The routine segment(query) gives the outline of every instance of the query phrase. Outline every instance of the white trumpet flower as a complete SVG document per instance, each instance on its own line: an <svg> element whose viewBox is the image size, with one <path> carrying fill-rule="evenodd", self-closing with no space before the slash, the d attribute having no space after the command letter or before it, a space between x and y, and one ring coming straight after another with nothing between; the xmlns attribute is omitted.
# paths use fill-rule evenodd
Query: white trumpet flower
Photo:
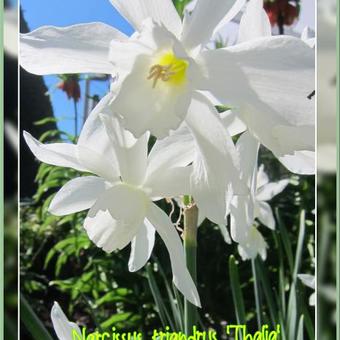
<svg viewBox="0 0 340 340"><path fill-rule="evenodd" d="M76 332L80 337L82 336L81 331L79 327L76 323L70 322L57 302L54 302L54 304L51 310L51 318L54 330L59 340L73 340L74 338L73 333Z"/></svg>
<svg viewBox="0 0 340 340"><path fill-rule="evenodd" d="M147 157L148 133L135 140L132 134L121 127L118 120L106 114L100 114L110 94L100 102L87 120L80 135L77 145L65 143L42 144L25 131L24 135L25 139L33 154L41 161L49 164L73 168L94 175L75 178L64 185L55 196L50 205L49 210L52 214L61 216L89 209L84 222L84 227L90 239L99 247L108 252L123 248L131 242L131 253L129 263L129 271L135 271L143 267L150 257L154 245L155 229L158 232L169 252L175 285L191 303L200 306L200 301L196 287L186 267L183 247L179 236L169 217L153 202L162 198L190 194L190 177L192 169L180 154L172 154L173 158L170 163L167 155L154 151Z"/></svg>
<svg viewBox="0 0 340 340"><path fill-rule="evenodd" d="M119 117L126 128L138 137L149 131L158 138L166 137L171 129L176 129L187 116L188 110L196 93L200 91L209 91L221 102L232 107L253 134L278 157L291 155L300 150L314 151L314 102L306 98L314 88L314 52L300 39L287 36L258 38L218 50L208 50L204 48L214 32L236 15L244 4L245 0L212 1L198 0L192 13L187 12L183 23L170 0L111 0L112 4L135 28L136 32L129 38L115 29L100 23L82 24L65 28L43 27L21 37L21 64L27 70L36 74L98 72L118 75L119 89L118 94L109 104L111 112Z"/></svg>
<svg viewBox="0 0 340 340"><path fill-rule="evenodd" d="M261 234L253 224L256 218L265 226L273 230L275 229L275 221L271 207L267 202L283 191L290 181L286 179L275 182L269 182L269 178L264 171L262 165L258 170L257 163L257 158L259 145L255 138L251 136L247 131L240 136L236 146L241 156L242 179L247 183L249 190L249 195L235 195L230 206L230 226L232 239L239 244L239 252L243 259L255 258L258 253L264 260L266 257L266 244Z"/></svg>

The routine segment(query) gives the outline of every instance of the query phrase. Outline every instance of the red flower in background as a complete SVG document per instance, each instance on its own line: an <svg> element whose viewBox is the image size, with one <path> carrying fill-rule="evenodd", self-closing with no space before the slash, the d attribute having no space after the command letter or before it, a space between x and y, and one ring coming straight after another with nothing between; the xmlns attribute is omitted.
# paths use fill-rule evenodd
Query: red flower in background
<svg viewBox="0 0 340 340"><path fill-rule="evenodd" d="M72 99L76 102L78 102L81 96L81 92L79 83L79 79L78 75L62 75L61 77L62 81L61 82L57 84L57 88L61 89L63 91L67 94L68 99Z"/></svg>
<svg viewBox="0 0 340 340"><path fill-rule="evenodd" d="M285 25L289 26L292 25L299 15L299 7L298 3L294 1L284 0L276 0L272 1L266 1L264 4L264 8L269 18L270 22L272 26L276 25L276 24L280 26Z"/></svg>

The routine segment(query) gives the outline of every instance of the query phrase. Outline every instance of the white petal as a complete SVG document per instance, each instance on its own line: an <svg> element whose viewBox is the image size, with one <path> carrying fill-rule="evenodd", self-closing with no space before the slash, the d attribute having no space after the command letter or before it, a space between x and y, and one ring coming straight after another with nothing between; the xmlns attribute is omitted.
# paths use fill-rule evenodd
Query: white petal
<svg viewBox="0 0 340 340"><path fill-rule="evenodd" d="M315 276L310 274L298 274L299 279L301 280L303 284L310 288L315 289Z"/></svg>
<svg viewBox="0 0 340 340"><path fill-rule="evenodd" d="M263 237L259 231L254 227L252 227L248 232L246 240L238 245L238 250L243 260L251 259L255 259L258 254L261 256L262 260L265 260L267 255L267 250L266 252L267 245Z"/></svg>
<svg viewBox="0 0 340 340"><path fill-rule="evenodd" d="M161 140L157 140L150 152L148 158L147 176L160 174L167 169L177 167L182 167L192 163L194 156L194 139L190 131L184 122L177 130L171 132L169 136Z"/></svg>
<svg viewBox="0 0 340 340"><path fill-rule="evenodd" d="M138 232L134 238L131 243L131 251L129 261L129 270L132 272L138 271L140 269L146 264L150 257L154 246L155 238L155 229L149 221L145 219L143 224L139 228Z"/></svg>
<svg viewBox="0 0 340 340"><path fill-rule="evenodd" d="M74 339L73 333L74 335L74 333L78 334L81 338L81 333L80 329L78 325L69 321L66 316L57 302L54 302L54 304L51 310L51 318L54 329L59 340L70 340Z"/></svg>
<svg viewBox="0 0 340 340"><path fill-rule="evenodd" d="M232 239L236 242L241 243L245 243L249 233L250 228L251 228L254 221L254 203L252 199L249 195L240 195L238 196L234 196L232 200L232 204L230 206L230 230Z"/></svg>
<svg viewBox="0 0 340 340"><path fill-rule="evenodd" d="M45 26L26 34L22 34L20 40L20 62L22 67L31 73L42 75L49 74L82 73L95 73L114 74L114 69L108 58L110 42L114 39L125 40L126 36L112 27L102 23L91 23L87 24L80 24L67 27L61 27Z"/></svg>
<svg viewBox="0 0 340 340"><path fill-rule="evenodd" d="M309 298L309 305L311 306L315 306L316 300L316 292L315 292L311 294Z"/></svg>
<svg viewBox="0 0 340 340"><path fill-rule="evenodd" d="M82 146L77 146L76 150L78 159L85 167L88 171L101 177L111 182L115 182L119 179L119 175L117 171L116 164L112 162L112 160L105 155L101 154L96 151L92 150L93 145L89 145L88 147Z"/></svg>
<svg viewBox="0 0 340 340"><path fill-rule="evenodd" d="M275 221L272 210L270 206L267 202L262 201L258 202L256 218L257 217L263 225L273 230L275 229Z"/></svg>
<svg viewBox="0 0 340 340"><path fill-rule="evenodd" d="M147 217L162 238L169 253L173 275L173 282L186 299L196 306L200 307L200 299L195 285L186 266L183 246L179 236L174 226L167 215L159 208L154 203L150 207Z"/></svg>
<svg viewBox="0 0 340 340"><path fill-rule="evenodd" d="M98 177L90 176L80 177L73 179L65 184L58 192L54 197L49 207L49 212L55 215L61 216L77 212L88 209L95 203L97 199L108 187L108 183L106 183L104 179Z"/></svg>
<svg viewBox="0 0 340 340"><path fill-rule="evenodd" d="M231 240L227 227L224 225L220 225L222 224L218 225L219 228L224 240L227 244L231 244Z"/></svg>
<svg viewBox="0 0 340 340"><path fill-rule="evenodd" d="M192 15L186 12L184 23L183 25L182 40L187 49L193 49L199 46L203 46L208 42L212 35L228 22L238 13L245 3L245 0L236 0L214 1L214 3L204 0L198 0Z"/></svg>
<svg viewBox="0 0 340 340"><path fill-rule="evenodd" d="M28 146L36 158L42 162L53 165L64 167L68 167L73 168L80 171L86 171L86 167L79 161L77 154L77 146L73 144L67 143L59 143L43 144L30 135L28 132L24 131L23 134L26 142Z"/></svg>
<svg viewBox="0 0 340 340"><path fill-rule="evenodd" d="M269 183L269 179L267 174L264 171L264 166L262 163L258 169L257 174L257 188L259 188L263 186L268 183Z"/></svg>
<svg viewBox="0 0 340 340"><path fill-rule="evenodd" d="M250 0L247 5L246 9L241 19L239 29L238 43L244 42L250 40L262 37L271 36L271 25L268 16L263 8L263 0Z"/></svg>
<svg viewBox="0 0 340 340"><path fill-rule="evenodd" d="M264 185L257 190L256 196L257 200L263 201L267 201L272 199L275 196L282 192L286 187L289 183L289 179L284 179L277 182L274 182L268 183Z"/></svg>
<svg viewBox="0 0 340 340"><path fill-rule="evenodd" d="M101 154L107 158L113 163L117 162L114 148L110 139L107 133L100 117L101 114L110 114L109 106L110 102L114 99L115 93L111 91L101 99L94 109L87 118L81 130L78 140L77 145L87 147L91 146L91 149L95 151L99 154ZM118 167L117 163L114 167Z"/></svg>
<svg viewBox="0 0 340 340"><path fill-rule="evenodd" d="M98 164L105 164L101 166L102 170L98 171L103 175L107 176L115 181L120 175L120 171L115 148L106 130L100 117L103 114L111 114L109 108L109 104L116 94L111 91L103 97L90 114L82 128L77 144L79 148L84 148L90 152L94 153L94 160L98 160ZM85 164L89 162L89 158L91 163L90 167L92 169L96 168L96 163L91 161L91 157L85 155L81 152L80 156L84 157ZM98 174L98 172L93 171L93 172Z"/></svg>
<svg viewBox="0 0 340 340"><path fill-rule="evenodd" d="M191 190L190 185L190 179L192 172L192 166L186 167L180 167L165 169L161 172L157 172L148 177L144 185L145 188L150 188L150 195L154 200L160 197L165 198L163 197L169 198L183 195L190 194Z"/></svg>
<svg viewBox="0 0 340 340"><path fill-rule="evenodd" d="M144 220L146 212L148 207L149 201L145 194L140 190L124 184L118 184L107 190L98 198L96 202L91 208L85 220L84 225L90 239L99 247L107 252L111 252L117 249L121 249L131 242L137 233Z"/></svg>
<svg viewBox="0 0 340 340"><path fill-rule="evenodd" d="M106 133L111 141L111 144L115 152L116 158L118 162L121 176L123 181L130 184L139 185L143 183L146 173L148 144L149 134L147 133L138 139L134 138L132 134L124 129L122 127L118 119L108 115L101 115L101 119L105 127Z"/></svg>
<svg viewBox="0 0 340 340"><path fill-rule="evenodd" d="M303 40L309 47L314 48L315 46L316 38L314 37L310 37L310 30L308 26L306 26L303 30L301 34L301 40Z"/></svg>
<svg viewBox="0 0 340 340"><path fill-rule="evenodd" d="M207 51L202 54L209 76L206 90L211 90L215 96L226 104L232 106L234 111L238 109L241 119L258 140L278 156L292 153L298 150L308 150L314 148L311 142L314 135L314 102L306 97L314 90L314 52L299 39L285 36L257 39L231 47L211 51ZM280 134L282 127L286 127L285 132ZM287 146L287 136L291 136ZM284 141L280 141L279 137L284 137Z"/></svg>
<svg viewBox="0 0 340 340"><path fill-rule="evenodd" d="M301 126L290 126L278 125L273 128L272 133L273 137L276 138L281 149L281 155L278 151L275 155L279 156L283 155L292 153L289 150L304 150L315 151L315 126L311 125Z"/></svg>
<svg viewBox="0 0 340 340"><path fill-rule="evenodd" d="M251 195L255 196L256 184L256 177L258 157L259 144L257 140L246 130L239 138L237 142L236 147L240 155L240 164L241 176L242 180L246 183L249 189L250 189Z"/></svg>
<svg viewBox="0 0 340 340"><path fill-rule="evenodd" d="M240 15L243 8L246 3L246 0L235 0L234 3L230 9L224 17L215 28L213 33L213 37L214 36L225 26L234 19L237 21L237 16Z"/></svg>
<svg viewBox="0 0 340 340"><path fill-rule="evenodd" d="M219 118L214 107L211 105L203 95L196 93L194 98L190 106L186 121L195 139L195 150L196 154L193 164L192 187L191 191L198 206L202 210L203 214L217 224L225 224L233 191L242 190L238 169L239 161L235 146Z"/></svg>
<svg viewBox="0 0 340 340"><path fill-rule="evenodd" d="M315 152L311 151L297 151L292 155L287 155L279 157L279 161L290 171L296 174L306 175L310 175L315 174ZM336 159L335 154L333 159ZM318 162L320 162L319 157L318 158Z"/></svg>
<svg viewBox="0 0 340 340"><path fill-rule="evenodd" d="M231 110L228 110L221 113L220 116L223 123L226 128L231 136L234 136L239 134L243 132L247 129L246 125L239 119L238 115Z"/></svg>
<svg viewBox="0 0 340 340"><path fill-rule="evenodd" d="M152 18L156 22L164 25L167 29L173 33L178 36L181 30L181 20L171 0L110 0L112 4L120 13L124 17L138 30L142 30L142 24L144 20L148 18Z"/></svg>
<svg viewBox="0 0 340 340"><path fill-rule="evenodd" d="M42 144L28 133L24 130L24 138L30 149L35 156L37 158L41 161L48 164L64 167L69 167L81 171L85 171L93 173L110 181L115 182L118 177L117 170L114 163L106 157L87 147L66 143L60 143ZM93 148L93 144L89 146Z"/></svg>

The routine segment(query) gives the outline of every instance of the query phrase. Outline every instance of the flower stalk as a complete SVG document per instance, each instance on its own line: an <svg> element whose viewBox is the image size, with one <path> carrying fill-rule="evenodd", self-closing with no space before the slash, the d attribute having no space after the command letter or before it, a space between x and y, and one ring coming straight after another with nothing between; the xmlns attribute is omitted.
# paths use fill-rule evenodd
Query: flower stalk
<svg viewBox="0 0 340 340"><path fill-rule="evenodd" d="M197 278L197 233L198 213L198 209L195 203L193 202L191 197L185 197L184 202L186 203L186 207L184 211L184 235L183 233L186 264L193 281L196 286ZM184 319L185 333L188 337L192 334L193 326L197 325L197 307L185 299L184 310Z"/></svg>

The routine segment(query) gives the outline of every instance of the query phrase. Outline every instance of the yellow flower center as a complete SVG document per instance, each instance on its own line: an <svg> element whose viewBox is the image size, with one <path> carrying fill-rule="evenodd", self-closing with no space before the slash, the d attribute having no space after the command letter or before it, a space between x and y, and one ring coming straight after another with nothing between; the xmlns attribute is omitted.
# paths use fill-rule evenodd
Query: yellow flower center
<svg viewBox="0 0 340 340"><path fill-rule="evenodd" d="M156 64L152 65L149 71L148 80L153 80L153 88L155 88L159 80L164 81L162 82L167 82L172 85L182 85L186 80L186 71L189 64L187 60L177 58L171 51L167 53L162 55L158 60Z"/></svg>

